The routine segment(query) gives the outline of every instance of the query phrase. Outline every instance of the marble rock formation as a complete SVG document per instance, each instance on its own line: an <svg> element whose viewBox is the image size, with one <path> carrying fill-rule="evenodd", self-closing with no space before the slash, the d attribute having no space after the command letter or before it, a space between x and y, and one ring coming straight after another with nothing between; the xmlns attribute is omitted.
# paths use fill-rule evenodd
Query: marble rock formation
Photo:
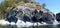
<svg viewBox="0 0 60 28"><path fill-rule="evenodd" d="M16 20L16 23L18 19L19 19L25 22L27 21L30 22L34 22L32 23L37 22L41 22L39 23L46 22L48 24L53 24L53 21L55 17L54 18L54 14L47 9L46 8L42 8L44 7L38 3L32 3L34 4L30 3L23 3L22 5L18 5L18 6L12 9L11 10L8 16L7 15L7 20L10 22L14 21L15 22ZM14 16L15 15L17 16ZM11 17L12 16L14 17Z"/></svg>
<svg viewBox="0 0 60 28"><path fill-rule="evenodd" d="M56 16L57 21L59 22L60 20L60 13L57 13Z"/></svg>

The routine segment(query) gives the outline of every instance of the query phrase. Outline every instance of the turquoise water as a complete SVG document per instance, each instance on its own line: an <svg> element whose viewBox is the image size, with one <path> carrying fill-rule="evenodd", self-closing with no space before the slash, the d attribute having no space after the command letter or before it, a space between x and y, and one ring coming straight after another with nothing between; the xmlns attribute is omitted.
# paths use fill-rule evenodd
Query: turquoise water
<svg viewBox="0 0 60 28"><path fill-rule="evenodd" d="M18 27L15 25L0 25L0 28L60 28L60 24L56 25L44 25L36 26L24 27Z"/></svg>

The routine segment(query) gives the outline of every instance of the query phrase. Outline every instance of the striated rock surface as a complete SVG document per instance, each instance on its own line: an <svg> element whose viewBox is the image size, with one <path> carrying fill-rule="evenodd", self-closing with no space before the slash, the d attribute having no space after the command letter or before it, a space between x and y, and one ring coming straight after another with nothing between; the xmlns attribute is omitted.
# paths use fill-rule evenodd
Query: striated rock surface
<svg viewBox="0 0 60 28"><path fill-rule="evenodd" d="M41 5L38 3L23 3L17 6L18 7L13 7L7 17L8 20L9 18L11 22L12 22L10 18L12 17L10 16L16 17L16 19L23 20L24 22L28 21L29 22L34 22L32 23L37 22L41 22L39 23L46 22L48 24L53 24L53 22L55 18L54 14L47 9L42 5ZM13 19L16 21L18 20ZM14 22L14 21L13 20L13 22Z"/></svg>
<svg viewBox="0 0 60 28"><path fill-rule="evenodd" d="M57 13L56 16L57 21L59 22L60 20L60 13Z"/></svg>

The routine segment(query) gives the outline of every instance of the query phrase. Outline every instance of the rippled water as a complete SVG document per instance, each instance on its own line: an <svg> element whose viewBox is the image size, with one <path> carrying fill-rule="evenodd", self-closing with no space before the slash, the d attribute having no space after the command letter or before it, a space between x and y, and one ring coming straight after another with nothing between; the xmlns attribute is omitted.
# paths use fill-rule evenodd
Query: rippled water
<svg viewBox="0 0 60 28"><path fill-rule="evenodd" d="M60 24L56 25L44 25L36 26L24 27L18 27L15 25L0 25L0 28L60 28Z"/></svg>

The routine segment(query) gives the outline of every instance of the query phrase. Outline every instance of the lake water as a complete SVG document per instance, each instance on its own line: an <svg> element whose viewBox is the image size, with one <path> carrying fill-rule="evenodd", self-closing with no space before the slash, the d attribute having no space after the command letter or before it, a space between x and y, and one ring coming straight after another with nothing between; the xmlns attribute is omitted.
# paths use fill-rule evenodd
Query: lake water
<svg viewBox="0 0 60 28"><path fill-rule="evenodd" d="M0 25L0 28L60 28L60 24L56 25L45 25L35 26L23 27L18 27L15 25Z"/></svg>
<svg viewBox="0 0 60 28"><path fill-rule="evenodd" d="M50 25L46 24L47 23L39 24L39 22L37 26L37 23L26 22L26 23L22 21L22 24L20 20L18 20L18 22L16 24L12 22L13 23L10 23L4 20L0 20L0 28L60 28L60 23L58 24L55 20L54 24ZM34 25L33 26L33 24L34 24Z"/></svg>

